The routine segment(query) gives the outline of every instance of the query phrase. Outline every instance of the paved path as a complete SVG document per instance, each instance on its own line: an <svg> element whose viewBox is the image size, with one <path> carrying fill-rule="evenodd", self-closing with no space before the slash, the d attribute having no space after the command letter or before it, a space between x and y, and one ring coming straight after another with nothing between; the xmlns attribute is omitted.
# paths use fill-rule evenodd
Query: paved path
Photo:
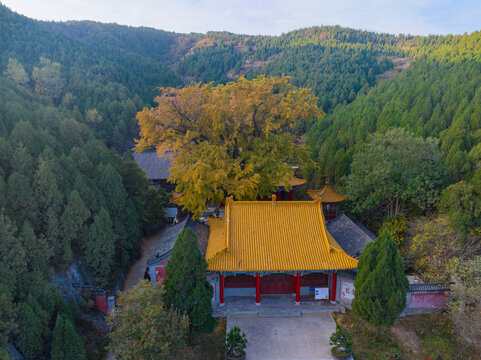
<svg viewBox="0 0 481 360"><path fill-rule="evenodd" d="M127 275L123 285L123 290L127 290L131 288L136 285L139 281L143 280L144 273L147 266L147 261L152 254L156 245L160 238L164 230L163 228L162 230L149 237L144 238L142 241L140 250L141 254L137 261L132 264Z"/></svg>
<svg viewBox="0 0 481 360"><path fill-rule="evenodd" d="M123 290L127 290L131 288L137 284L141 280L143 280L144 273L147 265L147 260L152 254L154 250L155 246L163 233L164 229L156 233L151 236L143 238L140 251L141 253L140 257L137 260L130 268L123 285ZM116 360L112 353L108 352L103 360Z"/></svg>
<svg viewBox="0 0 481 360"><path fill-rule="evenodd" d="M335 323L330 311L303 312L298 316L289 316L271 315L274 317L259 317L259 315L228 315L227 320L227 331L235 325L239 326L246 335L248 342L246 352L248 360L323 360L332 359L329 342L329 337L335 330Z"/></svg>

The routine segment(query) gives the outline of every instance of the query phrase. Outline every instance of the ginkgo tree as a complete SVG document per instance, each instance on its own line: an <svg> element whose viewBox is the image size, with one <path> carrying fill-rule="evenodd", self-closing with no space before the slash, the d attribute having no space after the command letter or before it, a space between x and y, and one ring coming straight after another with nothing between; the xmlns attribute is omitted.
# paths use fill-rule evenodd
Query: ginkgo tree
<svg viewBox="0 0 481 360"><path fill-rule="evenodd" d="M317 107L317 99L309 89L294 87L286 76L280 78L259 76L251 81L241 77L235 82L215 86L211 83L205 84L200 83L179 89L173 88L160 88L161 94L155 99L157 106L139 112L137 116L140 127L140 137L137 141L136 151L140 152L148 148L155 147L159 155L173 157L169 181L176 184L176 191L185 193L176 201L197 216L204 210L206 201L221 202L229 195L239 200L252 200L259 196L271 195L277 183L286 182L292 173L292 165L306 165L310 163L309 152L302 146L297 146L294 142L296 136L295 127L298 121L310 121L325 114Z"/></svg>

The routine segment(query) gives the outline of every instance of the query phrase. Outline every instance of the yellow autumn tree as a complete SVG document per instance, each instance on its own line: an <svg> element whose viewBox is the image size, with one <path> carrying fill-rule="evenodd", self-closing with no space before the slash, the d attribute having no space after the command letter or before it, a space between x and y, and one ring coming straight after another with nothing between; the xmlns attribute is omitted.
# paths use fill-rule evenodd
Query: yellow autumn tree
<svg viewBox="0 0 481 360"><path fill-rule="evenodd" d="M414 237L409 247L411 252L409 257L414 261L414 266L418 272L426 281L445 281L449 277L447 265L449 261L453 256L462 252L463 234L456 230L452 227L448 218L443 215L425 221L419 220L416 229L418 233Z"/></svg>
<svg viewBox="0 0 481 360"><path fill-rule="evenodd" d="M305 148L294 143L296 123L302 119L308 121L325 114L316 106L317 100L309 89L293 87L286 76L280 78L260 76L252 80L242 78L224 85L198 84L180 89L170 88L161 88L161 93L155 100L158 106L138 112L137 118L140 126L140 137L137 141L136 151L140 152L148 148L155 147L159 155L173 157L169 181L176 183L176 191L185 193L177 202L198 216L206 208L205 201L222 202L228 195L240 200L252 200L259 196L271 195L275 188L275 184L287 181L292 172L292 165L304 165L310 162L308 152Z"/></svg>

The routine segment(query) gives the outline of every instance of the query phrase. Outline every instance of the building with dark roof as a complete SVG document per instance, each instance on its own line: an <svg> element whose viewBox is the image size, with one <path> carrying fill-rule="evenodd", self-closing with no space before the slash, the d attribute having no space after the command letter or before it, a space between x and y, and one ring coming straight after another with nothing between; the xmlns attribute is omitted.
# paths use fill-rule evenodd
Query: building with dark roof
<svg viewBox="0 0 481 360"><path fill-rule="evenodd" d="M366 245L375 240L377 238L363 226L354 222L344 214L341 214L333 220L327 222L326 225L328 231L347 254L359 260L359 258Z"/></svg>
<svg viewBox="0 0 481 360"><path fill-rule="evenodd" d="M143 170L149 180L151 185L157 189L161 187L167 191L175 194L175 184L173 184L168 181L170 174L171 160L168 156L164 157L160 157L156 152L150 151L139 153L133 153L134 159ZM166 213L165 215L169 222L173 222L176 217L179 219L183 219L185 215L178 206L172 205L166 209Z"/></svg>
<svg viewBox="0 0 481 360"><path fill-rule="evenodd" d="M153 283L160 283L164 282L166 277L165 268L170 259L172 250L179 235L185 228L189 227L196 233L199 244L199 248L203 256L205 256L209 234L209 228L208 226L197 221L193 221L188 217L177 224L172 225L166 228L162 234L151 256L147 261L147 266Z"/></svg>
<svg viewBox="0 0 481 360"><path fill-rule="evenodd" d="M133 154L134 159L137 163L144 171L147 177L152 184L157 187L161 186L170 190L173 190L172 185L167 181L170 175L171 159L168 157L160 157L156 152L148 151L147 152L137 153Z"/></svg>

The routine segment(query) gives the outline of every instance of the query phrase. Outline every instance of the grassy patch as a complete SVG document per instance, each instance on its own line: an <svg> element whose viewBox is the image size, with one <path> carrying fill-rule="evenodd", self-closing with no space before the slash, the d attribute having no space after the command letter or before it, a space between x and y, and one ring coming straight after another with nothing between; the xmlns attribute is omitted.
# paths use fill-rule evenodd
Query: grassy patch
<svg viewBox="0 0 481 360"><path fill-rule="evenodd" d="M480 356L477 350L472 346L466 343L458 336L454 330L452 322L447 314L436 313L432 314L414 315L403 318L397 320L392 330L395 335L397 340L405 350L405 359L424 359L428 356L432 359L436 359L439 357L444 360L479 360ZM398 336L398 329L402 329L408 331L416 337L421 344L421 349L417 350L405 346L406 336Z"/></svg>
<svg viewBox="0 0 481 360"><path fill-rule="evenodd" d="M383 331L379 332L377 329L358 317L350 311L346 309L346 313L333 313L336 323L343 329L350 333L354 343L352 351L355 358L365 360L386 360L397 349L397 345L393 340L388 331Z"/></svg>
<svg viewBox="0 0 481 360"><path fill-rule="evenodd" d="M224 360L224 339L226 335L226 318L216 318L216 324L214 329L211 333L199 335L195 337L193 346L186 346L177 353L172 359L173 360Z"/></svg>
<svg viewBox="0 0 481 360"><path fill-rule="evenodd" d="M446 315L437 313L429 314L411 315L407 317L398 319L392 328L380 331L363 320L347 309L346 313L334 313L335 320L342 328L350 333L353 339L353 354L355 359L370 360L385 360L397 354L401 360L426 360L428 356L434 359L451 360L479 360L479 356L475 348L463 342L455 333L450 318Z"/></svg>

